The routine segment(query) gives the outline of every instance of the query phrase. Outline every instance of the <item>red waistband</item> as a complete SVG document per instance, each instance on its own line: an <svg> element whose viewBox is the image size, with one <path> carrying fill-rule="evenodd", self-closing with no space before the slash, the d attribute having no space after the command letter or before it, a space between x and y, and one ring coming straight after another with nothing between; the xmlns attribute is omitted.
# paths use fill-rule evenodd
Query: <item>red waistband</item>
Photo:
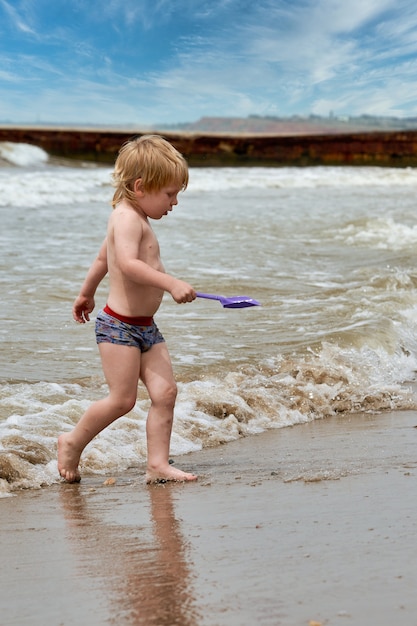
<svg viewBox="0 0 417 626"><path fill-rule="evenodd" d="M109 315L123 322L131 325L140 326L151 326L153 323L153 317L134 317L124 316L115 312L106 304L103 311Z"/></svg>

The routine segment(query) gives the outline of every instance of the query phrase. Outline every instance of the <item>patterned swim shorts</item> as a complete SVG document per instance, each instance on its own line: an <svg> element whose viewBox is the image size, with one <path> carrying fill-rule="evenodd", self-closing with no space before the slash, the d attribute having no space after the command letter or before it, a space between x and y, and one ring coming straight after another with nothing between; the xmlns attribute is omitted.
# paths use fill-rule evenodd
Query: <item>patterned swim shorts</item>
<svg viewBox="0 0 417 626"><path fill-rule="evenodd" d="M96 340L97 344L102 343L111 343L121 345L137 347L143 353L151 349L153 345L164 342L165 341L154 321L153 318L149 318L149 325L141 325L131 324L121 320L105 312L105 310L101 310L97 315L95 324ZM125 320L130 318L124 318Z"/></svg>

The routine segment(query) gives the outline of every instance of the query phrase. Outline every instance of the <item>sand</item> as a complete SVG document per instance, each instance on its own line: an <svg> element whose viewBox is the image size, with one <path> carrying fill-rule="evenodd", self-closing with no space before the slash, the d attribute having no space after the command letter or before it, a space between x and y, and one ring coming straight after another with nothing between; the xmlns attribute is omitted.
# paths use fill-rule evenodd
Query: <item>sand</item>
<svg viewBox="0 0 417 626"><path fill-rule="evenodd" d="M142 466L116 476L84 476L80 485L57 485L0 500L1 526L0 625L45 626L157 625L162 626L291 626L321 624L349 626L415 626L417 622L417 450L417 413L398 412L375 416L351 415L273 431L175 459L177 466L202 475L196 484L144 485Z"/></svg>

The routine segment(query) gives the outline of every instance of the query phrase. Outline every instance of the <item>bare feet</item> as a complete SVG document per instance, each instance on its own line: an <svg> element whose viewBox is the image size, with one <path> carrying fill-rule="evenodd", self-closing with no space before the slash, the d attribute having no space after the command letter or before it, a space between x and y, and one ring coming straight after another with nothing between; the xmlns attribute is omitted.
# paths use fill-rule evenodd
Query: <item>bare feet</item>
<svg viewBox="0 0 417 626"><path fill-rule="evenodd" d="M172 466L167 464L167 467L160 470L147 468L146 477L146 481L148 484L151 483L166 482L170 481L177 482L185 482L196 481L199 476L193 475L195 474L187 473Z"/></svg>
<svg viewBox="0 0 417 626"><path fill-rule="evenodd" d="M80 453L74 447L69 440L69 434L62 434L58 439L58 469L60 476L70 483L80 482L81 478L78 468L78 465L80 457Z"/></svg>

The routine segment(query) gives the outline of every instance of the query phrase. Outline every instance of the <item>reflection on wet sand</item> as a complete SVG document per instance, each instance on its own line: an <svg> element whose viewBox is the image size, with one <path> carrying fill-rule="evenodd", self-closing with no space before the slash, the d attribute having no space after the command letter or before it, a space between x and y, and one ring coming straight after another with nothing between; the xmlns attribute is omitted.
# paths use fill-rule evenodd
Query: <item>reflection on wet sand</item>
<svg viewBox="0 0 417 626"><path fill-rule="evenodd" d="M86 583L104 589L108 607L109 623L151 626L197 626L199 621L191 586L189 566L187 562L187 544L181 535L180 522L176 519L172 495L175 484L149 485L144 492L147 503L137 502L140 509L136 523L132 523L133 516L129 507L128 516L124 515L123 506L133 506L115 497L110 488L105 512L95 505L93 493L86 493L80 485L63 486L60 496L68 526L68 538L74 545L74 552L77 556L80 574L86 577ZM106 513L110 509L116 513L111 521L106 521ZM99 499L103 508L103 498Z"/></svg>

